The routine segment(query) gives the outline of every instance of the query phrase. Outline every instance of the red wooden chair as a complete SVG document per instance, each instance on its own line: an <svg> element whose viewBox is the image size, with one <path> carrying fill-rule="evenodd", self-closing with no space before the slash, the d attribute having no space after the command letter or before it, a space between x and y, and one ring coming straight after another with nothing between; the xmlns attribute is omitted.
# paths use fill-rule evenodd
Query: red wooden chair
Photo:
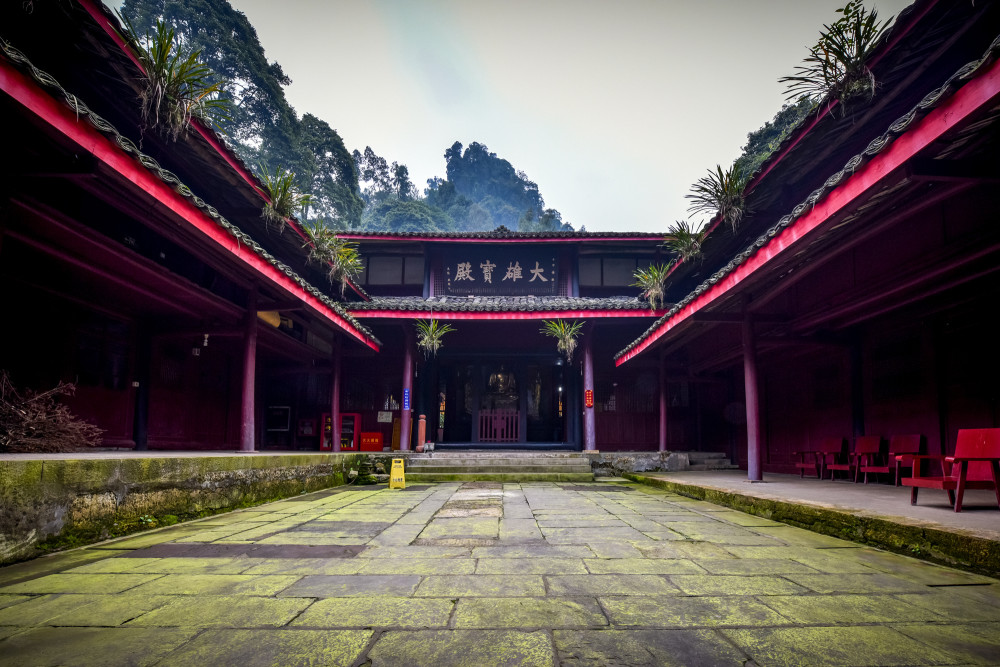
<svg viewBox="0 0 1000 667"><path fill-rule="evenodd" d="M966 489L992 489L996 493L998 508L1000 508L1000 428L966 429L959 430L954 456L913 455L913 476L901 479L903 486L911 486L911 505L916 505L918 488L938 488L946 491L955 512L961 512L963 495ZM921 475L919 461L925 459L938 460L942 468L942 475L927 477Z"/></svg>
<svg viewBox="0 0 1000 667"><path fill-rule="evenodd" d="M923 449L923 437L919 434L910 434L906 435L895 435L891 437L888 456L889 462L895 464L895 486L900 486L901 482L901 468L913 468L913 455L920 454Z"/></svg>
<svg viewBox="0 0 1000 667"><path fill-rule="evenodd" d="M816 449L793 452L793 455L799 455L799 461L795 463L795 467L800 470L800 477L804 477L804 473L808 470L814 472L818 479L823 479L830 463L836 463L842 460L844 448L844 438L824 438Z"/></svg>
<svg viewBox="0 0 1000 667"><path fill-rule="evenodd" d="M842 471L846 473L846 479L850 481L853 472L854 482L857 483L857 467L859 460L859 453L870 451L873 441L875 450L877 453L881 443L881 438L878 436L860 436L855 441L855 446L854 451L848 452L846 457L840 456L834 456L833 460L826 462L826 469L830 470L830 477L831 481L835 481L835 477L836 471Z"/></svg>
<svg viewBox="0 0 1000 667"><path fill-rule="evenodd" d="M882 438L878 436L861 436L855 439L855 447L852 456L852 462L854 466L854 480L856 484L864 467L865 476L864 480L867 485L867 473L876 471L877 464L884 463L885 472L888 472L888 463L882 453Z"/></svg>

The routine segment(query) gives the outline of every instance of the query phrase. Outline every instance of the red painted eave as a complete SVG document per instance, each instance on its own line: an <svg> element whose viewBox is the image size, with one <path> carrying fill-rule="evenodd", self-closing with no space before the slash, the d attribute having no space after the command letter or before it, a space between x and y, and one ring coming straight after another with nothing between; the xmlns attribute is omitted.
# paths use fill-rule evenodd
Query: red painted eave
<svg viewBox="0 0 1000 667"><path fill-rule="evenodd" d="M989 65L983 73L970 81L908 131L896 139L888 149L876 156L857 171L840 186L826 195L816 206L785 229L755 254L728 275L663 323L640 343L616 360L617 367L640 354L693 315L738 288L741 283L756 272L765 270L785 251L798 246L801 241L824 223L853 204L876 185L946 133L962 124L977 111L1000 97L1000 60Z"/></svg>
<svg viewBox="0 0 1000 667"><path fill-rule="evenodd" d="M444 321L453 320L537 320L557 318L568 319L598 318L603 319L612 318L661 317L667 311L661 310L653 312L648 309L626 310L561 310L539 311L507 311L493 312L443 311L366 310L351 312L354 317L360 319L435 319Z"/></svg>
<svg viewBox="0 0 1000 667"><path fill-rule="evenodd" d="M226 232L191 203L146 169L133 158L62 103L49 95L4 59L0 59L0 89L81 149L88 152L139 190L158 201L164 208L196 230L207 243L221 248L267 281L305 303L323 318L376 352L380 346L318 299L304 290L291 279Z"/></svg>

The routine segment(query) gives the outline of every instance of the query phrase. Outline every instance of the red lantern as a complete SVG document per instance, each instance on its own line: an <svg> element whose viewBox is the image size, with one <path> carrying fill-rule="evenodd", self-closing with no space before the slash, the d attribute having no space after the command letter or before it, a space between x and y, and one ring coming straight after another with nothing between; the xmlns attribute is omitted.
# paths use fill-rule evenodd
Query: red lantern
<svg viewBox="0 0 1000 667"><path fill-rule="evenodd" d="M594 408L594 391L589 389L584 391L585 405L586 408Z"/></svg>

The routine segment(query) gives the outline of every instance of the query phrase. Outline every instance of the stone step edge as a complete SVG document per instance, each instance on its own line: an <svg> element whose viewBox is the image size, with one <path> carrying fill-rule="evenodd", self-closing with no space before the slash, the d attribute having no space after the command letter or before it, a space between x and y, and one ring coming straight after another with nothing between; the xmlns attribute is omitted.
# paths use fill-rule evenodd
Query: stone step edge
<svg viewBox="0 0 1000 667"><path fill-rule="evenodd" d="M473 467L451 466L411 466L407 468L405 466L403 472L417 474L490 474L494 473L513 474L529 473L564 474L593 474L590 467L575 466L568 469L554 470L550 467L542 466L479 466Z"/></svg>
<svg viewBox="0 0 1000 667"><path fill-rule="evenodd" d="M538 481L574 482L594 482L594 475L590 473L405 473L406 483L419 483L461 481L531 482Z"/></svg>

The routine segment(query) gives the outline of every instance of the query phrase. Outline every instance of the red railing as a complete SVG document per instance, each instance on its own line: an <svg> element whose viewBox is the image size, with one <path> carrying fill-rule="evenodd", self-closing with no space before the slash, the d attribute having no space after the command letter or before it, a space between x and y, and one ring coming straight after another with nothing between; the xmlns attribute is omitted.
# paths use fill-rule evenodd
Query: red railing
<svg viewBox="0 0 1000 667"><path fill-rule="evenodd" d="M481 409L479 415L479 442L519 442L519 410L515 409L499 408L497 409Z"/></svg>

